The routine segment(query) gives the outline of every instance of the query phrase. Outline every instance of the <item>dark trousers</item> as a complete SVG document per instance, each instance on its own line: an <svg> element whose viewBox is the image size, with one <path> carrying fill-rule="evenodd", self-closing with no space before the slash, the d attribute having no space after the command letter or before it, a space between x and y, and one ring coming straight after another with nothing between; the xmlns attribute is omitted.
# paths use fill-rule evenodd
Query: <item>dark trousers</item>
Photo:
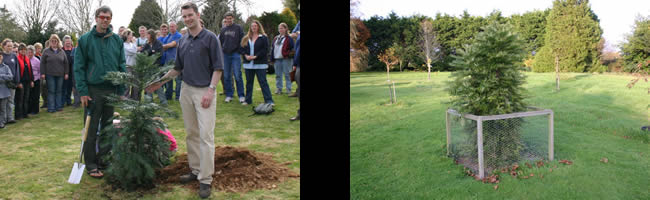
<svg viewBox="0 0 650 200"><path fill-rule="evenodd" d="M265 104L266 103L274 103L272 97L272 96L266 77L266 69L245 69L246 83L246 101L248 104L252 104L252 98L254 82L255 76L257 76L259 85L260 85L264 99Z"/></svg>
<svg viewBox="0 0 650 200"><path fill-rule="evenodd" d="M40 97L40 84L41 80L37 80L35 81L34 82L34 86L35 87L31 88L29 100L29 108L28 113L32 114L36 114L39 113L39 103Z"/></svg>
<svg viewBox="0 0 650 200"><path fill-rule="evenodd" d="M132 87L130 87L126 88L124 96L137 101L140 101L142 90L134 86ZM133 73L133 69L131 66L127 66L127 72L129 73Z"/></svg>
<svg viewBox="0 0 650 200"><path fill-rule="evenodd" d="M301 68L297 67L295 75L295 79L297 83L298 88L297 88L296 92L299 99L299 108L297 112L297 116L299 120L300 116L300 105L301 101L300 90L300 69Z"/></svg>
<svg viewBox="0 0 650 200"><path fill-rule="evenodd" d="M87 138L84 144L84 158L86 165L86 169L89 171L97 168L101 163L101 157L110 151L110 148L100 148L98 152L96 150L96 145L99 141L99 136L97 135L100 123L101 123L101 129L103 129L112 123L111 119L114 111L114 107L109 105L106 98L108 95L116 93L116 89L109 89L99 88L92 86L88 86L89 95L93 102L90 106L91 117L88 131ZM86 113L88 108L84 108L84 113Z"/></svg>
<svg viewBox="0 0 650 200"><path fill-rule="evenodd" d="M28 116L27 115L27 114L29 110L29 104L30 84L29 82L21 82L23 88L17 88L16 90L15 103L15 119L18 120Z"/></svg>
<svg viewBox="0 0 650 200"><path fill-rule="evenodd" d="M71 80L69 76L68 80L64 80L63 83L63 91L62 102L64 106L73 104L72 103L71 97L72 93L73 84L72 78Z"/></svg>

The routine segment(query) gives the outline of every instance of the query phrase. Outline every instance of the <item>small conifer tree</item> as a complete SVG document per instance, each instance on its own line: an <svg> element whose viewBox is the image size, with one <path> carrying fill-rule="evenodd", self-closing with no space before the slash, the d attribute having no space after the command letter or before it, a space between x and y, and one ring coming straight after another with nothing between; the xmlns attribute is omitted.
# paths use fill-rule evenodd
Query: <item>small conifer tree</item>
<svg viewBox="0 0 650 200"><path fill-rule="evenodd" d="M482 28L484 31L477 34L474 43L459 51L451 65L459 69L454 72L448 90L452 98L452 106L460 112L476 115L497 115L525 111L524 95L525 90L522 86L525 82L525 77L520 71L523 65L522 61L525 56L524 42L520 39L518 35L512 32L512 27L508 24L499 24L494 22ZM484 125L483 133L484 139L484 152L493 152L493 154L486 154L485 161L489 168L519 160L519 152L523 146L520 142L521 118L500 120L490 121ZM477 155L476 134L476 126L466 127L467 133L471 134L468 140L469 148L464 150L473 155Z"/></svg>
<svg viewBox="0 0 650 200"><path fill-rule="evenodd" d="M107 182L119 188L130 190L141 188L152 188L156 169L169 165L172 154L169 149L170 143L164 135L158 133L157 129L164 130L167 126L164 122L152 119L159 115L177 117L176 112L152 102L146 103L142 100L125 99L115 95L108 97L110 103L129 114L120 119L119 127L109 126L105 128L101 143L102 147L111 146L112 151L102 158L110 163L106 173ZM138 54L136 58L136 64L133 68L133 72L109 72L104 78L118 84L143 88L151 83L160 79L161 75L173 67L172 65L161 67L154 63L159 55L146 56L145 54Z"/></svg>

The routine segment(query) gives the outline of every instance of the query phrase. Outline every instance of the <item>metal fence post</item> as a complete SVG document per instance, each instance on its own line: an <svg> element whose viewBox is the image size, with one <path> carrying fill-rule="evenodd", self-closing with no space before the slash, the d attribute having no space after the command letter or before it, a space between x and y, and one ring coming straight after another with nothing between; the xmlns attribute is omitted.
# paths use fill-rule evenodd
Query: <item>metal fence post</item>
<svg viewBox="0 0 650 200"><path fill-rule="evenodd" d="M554 124L553 119L554 121L554 115L552 111L551 112L549 115L549 139L548 143L549 145L548 149L549 153L549 160L554 160Z"/></svg>
<svg viewBox="0 0 650 200"><path fill-rule="evenodd" d="M392 88L393 92L393 96L394 96L395 103L397 103L396 90L394 82L395 81L391 81L393 86Z"/></svg>
<svg viewBox="0 0 650 200"><path fill-rule="evenodd" d="M446 146L447 152L447 156L449 156L450 148L450 141L451 143L450 136L450 126L449 115L449 111L447 111L446 114L446 128L447 144L447 148Z"/></svg>
<svg viewBox="0 0 650 200"><path fill-rule="evenodd" d="M477 120L477 136L478 156L479 176L480 179L484 178L484 164L483 145L483 131L482 118L479 116Z"/></svg>

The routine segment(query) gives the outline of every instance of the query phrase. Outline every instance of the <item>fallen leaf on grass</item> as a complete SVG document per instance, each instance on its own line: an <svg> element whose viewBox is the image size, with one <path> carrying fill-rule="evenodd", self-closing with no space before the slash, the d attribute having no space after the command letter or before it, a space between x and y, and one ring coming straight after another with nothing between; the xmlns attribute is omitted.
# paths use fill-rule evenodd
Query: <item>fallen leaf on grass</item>
<svg viewBox="0 0 650 200"><path fill-rule="evenodd" d="M513 171L519 168L519 165L518 164L514 164L512 168Z"/></svg>
<svg viewBox="0 0 650 200"><path fill-rule="evenodd" d="M608 163L608 159L604 157L600 160L600 161L604 163Z"/></svg>
<svg viewBox="0 0 650 200"><path fill-rule="evenodd" d="M553 171L552 167L550 170L549 168L549 172L552 172Z"/></svg>
<svg viewBox="0 0 650 200"><path fill-rule="evenodd" d="M571 165L572 163L572 161L566 160L562 160L558 163L563 163L567 165Z"/></svg>
<svg viewBox="0 0 650 200"><path fill-rule="evenodd" d="M530 177L533 177L535 175L532 173L531 172Z"/></svg>
<svg viewBox="0 0 650 200"><path fill-rule="evenodd" d="M514 171L511 171L510 174L514 177L518 176L516 175L518 174Z"/></svg>
<svg viewBox="0 0 650 200"><path fill-rule="evenodd" d="M498 185L496 185L493 187L495 191L496 190L498 189Z"/></svg>
<svg viewBox="0 0 650 200"><path fill-rule="evenodd" d="M544 166L544 162L542 161L538 161L536 164L536 165L538 168L542 166Z"/></svg>
<svg viewBox="0 0 650 200"><path fill-rule="evenodd" d="M526 176L521 177L524 179L528 179L530 177Z"/></svg>
<svg viewBox="0 0 650 200"><path fill-rule="evenodd" d="M492 175L486 178L488 180L486 181L490 183L494 183L498 182L497 177L498 179L498 175Z"/></svg>
<svg viewBox="0 0 650 200"><path fill-rule="evenodd" d="M525 164L528 168L532 168L532 165L526 162Z"/></svg>

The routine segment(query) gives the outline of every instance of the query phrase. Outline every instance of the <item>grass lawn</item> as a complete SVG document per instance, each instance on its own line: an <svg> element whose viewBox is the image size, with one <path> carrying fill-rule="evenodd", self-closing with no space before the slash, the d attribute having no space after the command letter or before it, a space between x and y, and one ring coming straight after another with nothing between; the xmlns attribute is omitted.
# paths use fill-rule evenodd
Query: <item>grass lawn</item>
<svg viewBox="0 0 650 200"><path fill-rule="evenodd" d="M94 179L84 173L81 183L77 185L67 183L73 164L79 160L79 156L83 110L65 107L63 112L49 113L43 108L38 115L19 121L0 130L0 180L0 199L174 199L199 199L198 194L179 185L160 187L146 193L115 191L101 179ZM215 146L224 146L245 147L253 151L271 154L277 163L292 162L287 167L295 173L300 173L300 121L290 122L289 118L294 117L299 106L297 98L291 98L286 95L272 95L276 105L274 113L268 116L248 116L253 113L252 107L264 102L261 91L256 79L253 97L253 105L243 106L236 101L224 103L225 95L217 95L217 118L215 130ZM277 184L277 188L270 190L255 190L245 193L228 193L214 189L210 199L300 199L300 178L292 178L287 181ZM177 140L179 155L186 152L185 132L183 121L180 117L178 119L166 118L170 130ZM275 91L275 75L268 75L267 79L271 90ZM171 101L170 107L181 115L179 101ZM223 92L221 84L218 84L218 93ZM296 82L292 84L293 91L297 88Z"/></svg>
<svg viewBox="0 0 650 200"><path fill-rule="evenodd" d="M385 72L350 73L350 199L650 199L650 146L647 134L640 131L641 126L648 125L649 83L639 82L632 90L625 87L632 77L620 75L563 74L559 92L555 92L554 73L527 73L528 105L554 110L555 160L548 164L558 166L551 172L549 167L529 169L535 176L528 179L516 179L506 174L501 177L496 191L493 184L485 184L463 174L462 167L454 164L453 159L446 157L445 112L448 106L449 94L445 90L450 73L432 73L431 80L427 81L427 72L391 72L390 77L396 83L398 103L390 105ZM571 160L573 165L558 164L561 159ZM601 158L608 158L608 163L601 162Z"/></svg>

